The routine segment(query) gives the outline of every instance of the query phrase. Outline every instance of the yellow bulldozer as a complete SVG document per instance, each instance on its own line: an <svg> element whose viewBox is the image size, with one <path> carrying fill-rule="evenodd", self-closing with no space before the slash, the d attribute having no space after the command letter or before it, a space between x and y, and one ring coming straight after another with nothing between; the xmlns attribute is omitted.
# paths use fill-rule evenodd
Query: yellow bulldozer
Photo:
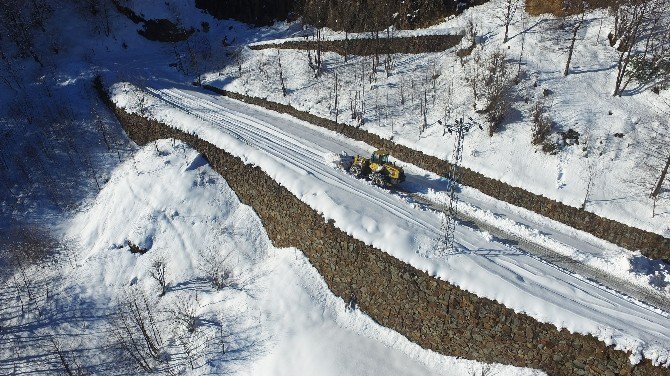
<svg viewBox="0 0 670 376"><path fill-rule="evenodd" d="M351 157L347 160L343 160L343 167L356 177L368 177L372 183L381 187L391 188L401 183L405 180L404 170L399 166L389 161L389 153L384 150L376 150L369 158L359 155Z"/></svg>

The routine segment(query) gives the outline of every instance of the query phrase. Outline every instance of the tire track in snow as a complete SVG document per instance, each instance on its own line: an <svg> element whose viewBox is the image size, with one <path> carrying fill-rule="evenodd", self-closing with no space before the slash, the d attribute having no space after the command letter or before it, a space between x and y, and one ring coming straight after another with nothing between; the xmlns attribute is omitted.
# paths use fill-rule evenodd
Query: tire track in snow
<svg viewBox="0 0 670 376"><path fill-rule="evenodd" d="M305 154L304 149L310 150L308 146L269 124L264 124L260 131L256 121L250 121L245 115L237 113L230 114L233 119L243 117L241 122L255 129L254 130L244 129L230 129L239 125L223 116L211 113L204 115L203 120L224 126L227 131L231 131L240 136L249 145L267 152L281 162L289 162L290 166L303 170L306 162L310 168L308 172L323 181L348 191L365 201L378 204L382 203L385 210L394 211L407 221L433 232L439 232L439 228L430 223L418 220L408 209L398 206L398 200L391 201L386 193L376 192L374 199L369 197L369 193L356 188L351 180L356 184L362 181L351 176L330 172L334 170L326 162L325 157L327 152ZM279 135L284 139L291 139L294 147L288 148L295 153L284 152L285 148L276 141L265 134L265 127L272 130L272 133ZM184 97L175 98L172 93L171 103L191 113L189 110L178 104L177 100ZM192 99L183 100L193 106L202 106L202 104ZM306 160L299 158L294 155L306 156ZM229 113L224 107L219 108Z"/></svg>

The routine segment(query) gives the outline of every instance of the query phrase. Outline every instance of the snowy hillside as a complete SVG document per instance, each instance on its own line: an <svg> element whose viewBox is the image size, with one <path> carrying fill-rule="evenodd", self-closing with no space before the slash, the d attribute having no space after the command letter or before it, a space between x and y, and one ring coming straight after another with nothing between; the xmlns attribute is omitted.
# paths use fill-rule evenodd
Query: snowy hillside
<svg viewBox="0 0 670 376"><path fill-rule="evenodd" d="M611 282L665 302L670 300L670 267L663 261L648 258L463 187L461 212L545 248L608 279L606 283L563 267L468 223L459 223L455 236L459 252L444 255L435 245L441 235L441 214L412 200L417 197L443 202L448 181L407 163L407 192L388 192L333 167L337 152L371 153L372 147L292 118L214 95L194 86L201 81L229 90L265 98L352 125L441 158L452 159L453 139L442 126L464 116L485 125L466 136L463 165L510 184L670 238L670 188L663 184L652 215L650 192L669 147L670 90L631 85L622 97L612 97L616 52L606 41L614 19L603 10L588 12L579 31L570 76L562 76L573 18L529 17L519 7L510 26L510 40L504 44L499 14L504 0L495 0L427 29L388 32L395 36L466 33L461 46L439 53L387 56L390 70L372 69L372 58L324 53L324 68L317 77L308 62L313 51L248 49L248 44L301 40L317 31L297 21L257 27L230 20L218 20L194 7L193 0L147 1L65 1L24 2L8 0L0 13L0 374L74 374L399 375L538 375L541 371L460 359L426 350L334 295L300 249L275 249L253 209L242 204L226 181L194 150L177 140L162 140L139 147L129 139L92 85L100 75L119 107L193 133L262 170L345 233L439 279L556 328L592 336L626 354L632 364L670 365L670 315L665 310L607 284ZM510 95L515 101L500 129L490 138L484 116L467 80L473 69L496 51L503 51L512 72L522 72ZM186 41L153 42L139 34L149 20L193 33ZM533 112L539 102L554 126L546 142L557 147L548 153L533 143ZM346 34L323 29L324 39L365 38L370 34ZM564 145L561 132L577 131L580 144ZM475 41L471 55L455 56Z"/></svg>
<svg viewBox="0 0 670 376"><path fill-rule="evenodd" d="M487 131L475 130L466 137L463 164L488 176L551 198L642 229L670 236L670 198L667 184L658 200L652 217L653 203L649 196L668 156L670 105L670 91L666 89L655 95L649 86L631 84L622 97L613 97L618 52L608 44L607 33L613 29L613 18L602 10L588 12L579 32L569 76L563 77L574 17L564 20L551 16L530 17L521 10L516 13L510 28L510 40L504 44L500 15L506 1L495 0L426 30L394 31L393 36L436 34L469 33L473 24L477 46L472 54L462 59L455 55L458 48L467 48L472 39L466 36L460 47L442 53L392 56L392 67L387 75L382 63L373 74L373 57L344 57L334 53L324 53L324 71L317 79L309 64L308 51L270 49L261 51L248 50L244 54L241 76L236 65L206 76L206 81L223 88L288 104L321 116L340 121L352 125L360 124L352 115L351 107L364 112L362 128L405 145L450 160L455 142L438 122L450 124L462 116L472 117L486 127L487 120L473 109L473 93L467 81L476 66L497 50L504 53L513 76L520 72L520 81L513 89L514 102L500 130L490 137ZM556 153L546 153L532 142L532 114L538 102L554 124L550 141L559 144ZM579 144L562 146L561 133L571 129L579 133ZM325 39L344 39L346 35L325 30ZM282 96L278 55L280 59L287 95ZM335 110L335 74L338 81L338 106ZM373 37L365 34L346 37ZM427 110L424 124L422 108Z"/></svg>

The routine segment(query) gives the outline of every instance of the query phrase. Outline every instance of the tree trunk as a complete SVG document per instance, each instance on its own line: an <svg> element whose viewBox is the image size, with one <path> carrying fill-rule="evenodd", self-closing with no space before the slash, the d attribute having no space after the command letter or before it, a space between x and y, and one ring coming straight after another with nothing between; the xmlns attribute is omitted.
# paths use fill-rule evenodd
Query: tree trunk
<svg viewBox="0 0 670 376"><path fill-rule="evenodd" d="M662 185L667 175L668 171L670 168L670 153L669 155L664 168L662 171L658 181L654 189L651 194L651 197L655 198L659 195L661 191Z"/></svg>
<svg viewBox="0 0 670 376"><path fill-rule="evenodd" d="M514 3L515 0L507 0L507 4L505 16L505 28L504 39L503 43L505 43L510 39L508 38L509 32L509 27L513 16L514 10L513 8L515 4Z"/></svg>
<svg viewBox="0 0 670 376"><path fill-rule="evenodd" d="M583 12L581 18L578 22L573 29L573 33L567 59L566 65L564 71L564 76L567 76L569 73L570 66L573 55L574 49L576 42L578 32L582 25L584 20L584 14Z"/></svg>

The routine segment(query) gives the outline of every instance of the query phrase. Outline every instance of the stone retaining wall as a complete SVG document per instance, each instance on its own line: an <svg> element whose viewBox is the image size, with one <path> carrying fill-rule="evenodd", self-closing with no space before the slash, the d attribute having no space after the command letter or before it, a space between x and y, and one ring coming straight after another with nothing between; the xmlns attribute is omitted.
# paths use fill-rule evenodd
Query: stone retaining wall
<svg viewBox="0 0 670 376"><path fill-rule="evenodd" d="M316 50L319 45L322 51L328 51L335 52L343 56L351 55L364 56L379 54L393 53L412 54L436 52L440 52L453 47L459 44L463 37L462 35L424 35L426 36L381 38L377 39L372 38L326 41L318 42L314 40L308 40L288 41L280 43L275 43L259 44L248 47L253 50L258 50L274 48L285 49Z"/></svg>
<svg viewBox="0 0 670 376"><path fill-rule="evenodd" d="M462 183L495 198L532 211L625 248L633 250L640 250L643 255L656 259L670 260L670 238L629 226L565 204L485 176L468 168L460 167L459 174ZM448 162L380 137L364 130L322 118L312 114L298 110L290 106L272 102L262 98L252 97L224 90L205 84L204 88L237 100L267 108L281 113L285 113L318 126L340 133L347 137L367 143L375 147L389 150L394 157L445 177L451 166Z"/></svg>
<svg viewBox="0 0 670 376"><path fill-rule="evenodd" d="M321 216L258 168L246 165L239 159L197 137L126 112L112 105L98 82L99 93L114 112L131 139L141 145L157 139L180 139L198 150L216 171L222 175L244 204L250 205L257 213L274 245L278 247L298 247L323 277L333 293L347 301L355 301L359 308L380 324L397 331L423 347L448 355L488 362L495 362L542 369L553 375L613 375L617 374L650 375L668 375L668 369L655 367L647 360L634 367L630 366L627 354L607 346L593 337L570 333L566 330L557 330L553 325L540 323L526 315L517 313L492 300L481 298L446 282L435 279L425 273L347 235Z"/></svg>

